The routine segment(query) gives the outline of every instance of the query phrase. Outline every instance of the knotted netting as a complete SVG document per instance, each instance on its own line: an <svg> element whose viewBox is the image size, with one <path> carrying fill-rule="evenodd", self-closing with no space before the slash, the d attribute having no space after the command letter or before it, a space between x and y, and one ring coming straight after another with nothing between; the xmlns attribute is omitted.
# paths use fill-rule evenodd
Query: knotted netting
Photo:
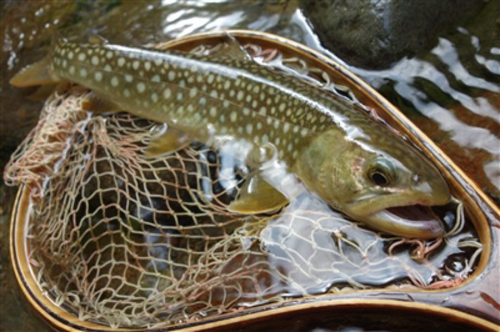
<svg viewBox="0 0 500 332"><path fill-rule="evenodd" d="M7 184L28 186L32 197L28 226L29 262L40 286L53 301L82 320L117 327L150 327L198 320L210 315L222 314L293 297L371 288L436 288L453 286L465 280L472 271L481 248L473 230L466 222L461 204L452 204L438 212L450 228L446 238L425 243L376 233L332 210L313 195L305 192L280 211L270 215L248 216L229 213L226 206L235 199L250 170L238 160L198 143L176 153L154 158L144 157L146 146L164 126L126 113L94 114L82 110L81 104L89 90L75 85L69 85L55 93L46 101L38 124L13 155L4 175ZM348 88L336 85L326 73L308 67L299 59L285 59L277 52L249 45L250 49L263 61L273 60L274 65L286 65L298 75L309 75L325 88L349 98L355 98ZM195 52L208 52L202 48Z"/></svg>

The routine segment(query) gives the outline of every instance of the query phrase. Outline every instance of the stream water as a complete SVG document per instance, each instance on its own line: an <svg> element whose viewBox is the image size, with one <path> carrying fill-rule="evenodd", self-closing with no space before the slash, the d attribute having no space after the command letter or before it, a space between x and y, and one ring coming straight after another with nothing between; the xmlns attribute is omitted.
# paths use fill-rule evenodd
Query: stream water
<svg viewBox="0 0 500 332"><path fill-rule="evenodd" d="M0 3L0 83L0 167L4 167L10 155L37 122L43 101L33 101L26 98L29 92L13 88L8 84L8 79L24 66L43 57L55 32L68 36L78 36L84 41L88 36L97 34L117 44L136 45L155 43L198 32L225 29L247 29L271 32L301 42L334 58L365 80L398 107L430 137L498 204L500 200L500 85L500 1L490 0L475 17L443 31L434 38L432 46L413 55L403 57L384 69L373 70L352 66L349 57L338 58L334 49L326 49L296 0L268 1L249 0L237 1L178 1L170 0L136 1L22 1L6 0ZM31 312L18 290L9 265L8 241L9 221L15 190L0 183L0 299L0 331L40 331L49 330L41 320Z"/></svg>

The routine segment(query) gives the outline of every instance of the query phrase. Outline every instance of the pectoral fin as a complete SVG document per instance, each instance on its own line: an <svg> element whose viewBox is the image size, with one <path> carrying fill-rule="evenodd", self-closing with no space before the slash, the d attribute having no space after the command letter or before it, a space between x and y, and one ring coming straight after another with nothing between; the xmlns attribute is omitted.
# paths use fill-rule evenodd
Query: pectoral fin
<svg viewBox="0 0 500 332"><path fill-rule="evenodd" d="M238 199L230 204L228 208L229 211L241 214L257 214L275 211L281 208L287 204L288 200L285 196L266 181L259 175L255 175L246 182L242 188Z"/></svg>
<svg viewBox="0 0 500 332"><path fill-rule="evenodd" d="M194 139L192 135L188 133L175 128L169 127L165 133L157 137L152 140L147 148L145 156L148 157L153 157L161 155L178 151L188 146Z"/></svg>
<svg viewBox="0 0 500 332"><path fill-rule="evenodd" d="M26 87L38 85L42 85L53 84L59 82L59 78L51 72L50 67L50 61L51 61L49 57L46 57L40 61L30 65L24 68L19 72L10 80L10 84L16 87Z"/></svg>
<svg viewBox="0 0 500 332"><path fill-rule="evenodd" d="M116 104L98 95L96 92L92 91L86 95L82 103L82 109L86 111L90 111L96 113L119 112L121 108Z"/></svg>
<svg viewBox="0 0 500 332"><path fill-rule="evenodd" d="M58 89L60 85L65 83L55 83L57 84L44 85L40 86L35 92L28 96L29 99L34 100L44 100L46 99Z"/></svg>

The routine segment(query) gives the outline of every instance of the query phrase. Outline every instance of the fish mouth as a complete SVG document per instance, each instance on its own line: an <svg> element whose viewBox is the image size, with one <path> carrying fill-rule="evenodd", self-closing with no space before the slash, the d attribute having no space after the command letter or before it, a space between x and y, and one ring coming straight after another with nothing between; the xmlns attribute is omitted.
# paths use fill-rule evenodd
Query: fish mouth
<svg viewBox="0 0 500 332"><path fill-rule="evenodd" d="M445 232L444 226L439 217L435 214L430 206L419 205L410 205L389 207L379 211L363 217L363 221L375 228L391 234L411 238L431 239L444 236Z"/></svg>

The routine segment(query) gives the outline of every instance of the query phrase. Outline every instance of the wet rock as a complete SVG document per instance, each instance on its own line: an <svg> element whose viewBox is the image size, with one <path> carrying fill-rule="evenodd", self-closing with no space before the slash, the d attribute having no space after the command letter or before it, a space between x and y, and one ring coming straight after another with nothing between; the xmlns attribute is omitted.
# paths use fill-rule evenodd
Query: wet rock
<svg viewBox="0 0 500 332"><path fill-rule="evenodd" d="M305 15L309 19L324 45L350 64L369 69L377 69L386 68L404 56L410 56L435 44L438 34L444 30L458 25L477 14L488 1L482 0L435 0L419 1L385 0L299 0L301 8Z"/></svg>

